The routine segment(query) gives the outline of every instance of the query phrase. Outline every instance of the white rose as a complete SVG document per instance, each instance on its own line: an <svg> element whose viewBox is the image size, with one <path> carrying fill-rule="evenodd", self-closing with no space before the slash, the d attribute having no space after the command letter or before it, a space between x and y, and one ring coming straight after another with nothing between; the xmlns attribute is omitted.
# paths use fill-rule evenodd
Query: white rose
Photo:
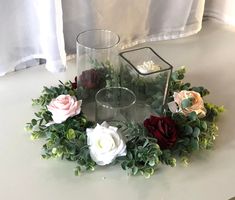
<svg viewBox="0 0 235 200"><path fill-rule="evenodd" d="M56 98L51 100L50 104L47 106L48 110L52 113L52 118L54 123L61 123L65 121L68 117L72 117L79 114L81 112L81 108L82 100L78 101L77 102L76 97L68 95L60 95Z"/></svg>
<svg viewBox="0 0 235 200"><path fill-rule="evenodd" d="M98 164L96 165L106 165L110 163L115 160L116 157L121 156L125 156L126 154L126 145L123 140L121 135L117 132L118 128L117 127L109 126L108 122L103 122L101 125L97 124L97 125L94 129L90 128L86 129L87 137L87 144L89 145L90 155L93 160Z"/></svg>

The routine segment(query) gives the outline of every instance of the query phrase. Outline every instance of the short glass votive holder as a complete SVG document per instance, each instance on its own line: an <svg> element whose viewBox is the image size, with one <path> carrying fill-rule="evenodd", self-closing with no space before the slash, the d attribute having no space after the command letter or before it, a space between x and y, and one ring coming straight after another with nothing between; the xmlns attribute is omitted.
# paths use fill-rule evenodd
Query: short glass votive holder
<svg viewBox="0 0 235 200"><path fill-rule="evenodd" d="M166 100L168 89L169 80L172 72L172 66L166 61L157 54L154 50L149 47L144 47L142 48L136 49L123 52L119 54L121 58L122 65L120 71L120 85L127 88L131 90L135 93L137 102L136 103L136 108L139 112L137 121L142 121L151 114L158 115L163 115L164 111L164 107Z"/></svg>
<svg viewBox="0 0 235 200"><path fill-rule="evenodd" d="M107 87L109 88L104 88L98 91L95 97L96 101L96 112L95 116L96 120L97 123L101 123L104 121L108 122L111 125L115 125L120 122L127 122L132 120L134 116L134 105L136 101L136 99L135 95L132 91L127 88L121 87Z"/></svg>

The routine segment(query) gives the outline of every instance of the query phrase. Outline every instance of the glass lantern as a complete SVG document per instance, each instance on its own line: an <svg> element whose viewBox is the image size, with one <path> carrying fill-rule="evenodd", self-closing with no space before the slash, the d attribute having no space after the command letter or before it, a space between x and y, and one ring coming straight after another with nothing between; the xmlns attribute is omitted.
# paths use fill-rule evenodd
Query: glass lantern
<svg viewBox="0 0 235 200"><path fill-rule="evenodd" d="M167 95L170 76L172 72L172 66L166 61L157 54L154 50L149 47L144 47L142 48L136 49L123 52L119 54L121 58L122 65L120 71L120 85L127 88L131 90L135 93L136 97L136 120L141 122L152 114L160 116L164 114L164 107L166 100Z"/></svg>
<svg viewBox="0 0 235 200"><path fill-rule="evenodd" d="M119 54L118 46L120 39L118 35L108 30L96 29L86 31L82 32L77 36L76 41L77 63L78 72L77 79L77 85L78 97L83 100L83 111L93 110L94 105L95 99L95 95L97 91L104 87L117 86L119 81L118 82L119 66L119 59L118 52Z"/></svg>

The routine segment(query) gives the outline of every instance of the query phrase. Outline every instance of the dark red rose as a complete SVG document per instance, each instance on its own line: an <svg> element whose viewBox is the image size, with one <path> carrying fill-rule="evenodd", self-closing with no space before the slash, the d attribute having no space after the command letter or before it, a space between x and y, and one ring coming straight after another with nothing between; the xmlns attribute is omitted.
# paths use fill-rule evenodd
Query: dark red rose
<svg viewBox="0 0 235 200"><path fill-rule="evenodd" d="M177 131L175 122L170 118L168 117L161 117L151 116L151 117L147 119L144 121L144 125L152 136L156 138L159 145L161 149L170 149L175 143L177 139Z"/></svg>
<svg viewBox="0 0 235 200"><path fill-rule="evenodd" d="M90 70L83 71L81 75L79 77L79 81L80 85L87 89L94 89L99 87L102 80L102 75L100 71L94 69L90 69Z"/></svg>
<svg viewBox="0 0 235 200"><path fill-rule="evenodd" d="M71 83L72 87L72 89L77 89L77 77L76 75L74 82Z"/></svg>

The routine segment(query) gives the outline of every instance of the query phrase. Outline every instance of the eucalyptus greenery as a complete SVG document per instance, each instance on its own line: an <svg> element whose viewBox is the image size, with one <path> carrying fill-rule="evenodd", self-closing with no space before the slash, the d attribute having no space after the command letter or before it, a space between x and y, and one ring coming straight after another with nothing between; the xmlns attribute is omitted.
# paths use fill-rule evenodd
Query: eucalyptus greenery
<svg viewBox="0 0 235 200"><path fill-rule="evenodd" d="M147 104L150 105L151 109L153 110L160 115L164 114L163 113L163 107L164 97L166 85L168 80L169 72L164 72L156 73L145 76L138 74L133 68L128 65L126 65L122 64L120 68L121 68L120 73L120 84L122 87L126 87L133 91L136 95L138 101L143 101Z"/></svg>
<svg viewBox="0 0 235 200"><path fill-rule="evenodd" d="M217 117L224 111L223 107L218 106L209 103L205 103L205 107L207 111L206 117L199 118L194 111L187 117L180 113L173 113L168 109L165 110L165 115L170 117L175 121L180 132L180 135L175 145L170 149L166 149L162 150L157 143L157 139L150 136L143 124L120 122L118 126L126 139L127 151L127 155L116 159L115 162L119 163L123 169L128 171L128 174L135 175L140 174L148 178L156 171L160 164L164 164L174 167L177 159L187 164L190 156L195 151L203 149L212 149L217 135L218 128L216 124ZM39 110L35 114L35 118L30 121L26 126L26 130L30 132L32 139L44 139L45 143L43 147L42 157L46 159L53 158L58 158L76 162L75 175L79 175L86 170L91 171L95 170L96 164L91 158L89 152L89 148L87 144L86 128L94 127L95 123L91 121L82 113L76 116L69 118L64 122L60 124L47 125L52 119L51 115L46 106L50 103L52 99L62 94L67 94L75 96L80 100L82 88L73 88L73 83L69 81L65 83L60 82L58 86L44 88L40 97L33 100L33 105L39 106ZM172 73L170 80L167 102L173 101L172 93L184 90L195 91L200 93L202 97L208 95L209 91L203 87L191 87L191 83L184 83L185 68L180 68ZM117 78L110 64L106 63L109 67L106 70L105 75L107 79L106 85L112 84L112 80ZM185 107L190 106L190 99L183 103ZM153 99L159 95L152 94ZM144 85L140 80L139 85ZM134 84L139 84L136 81Z"/></svg>
<svg viewBox="0 0 235 200"><path fill-rule="evenodd" d="M224 110L223 106L218 106L211 103L204 103L205 107L207 111L206 116L202 118L198 118L197 114L195 112L191 112L187 117L180 113L173 113L167 110L166 115L171 117L177 124L180 131L180 137L177 141L175 146L171 151L172 155L178 157L186 164L188 163L188 159L192 152L205 149L205 150L212 149L217 135L218 130L218 126L216 125L216 121L220 113L222 113ZM192 87L190 83L184 83L183 81L186 71L185 67L181 67L181 68L173 72L171 78L169 89L168 102L172 101L173 99L172 97L174 92L178 92L182 90L194 91L200 93L201 97L209 95L209 91L205 88L201 86L197 87ZM191 103L189 98L188 102L184 102L186 108Z"/></svg>

